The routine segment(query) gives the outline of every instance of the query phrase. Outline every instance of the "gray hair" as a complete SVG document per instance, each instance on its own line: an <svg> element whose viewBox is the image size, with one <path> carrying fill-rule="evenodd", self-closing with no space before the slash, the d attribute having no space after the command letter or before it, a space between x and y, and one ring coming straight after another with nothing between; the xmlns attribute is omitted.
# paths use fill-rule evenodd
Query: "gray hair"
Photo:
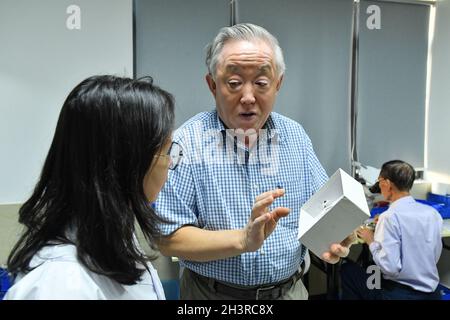
<svg viewBox="0 0 450 320"><path fill-rule="evenodd" d="M217 67L219 57L226 42L232 40L244 40L248 41L261 40L267 43L273 49L277 75L280 76L284 74L286 68L285 66L283 54L277 39L265 29L256 25L248 23L243 23L228 27L223 27L214 39L212 43L208 44L206 48L206 63L209 73L215 78Z"/></svg>

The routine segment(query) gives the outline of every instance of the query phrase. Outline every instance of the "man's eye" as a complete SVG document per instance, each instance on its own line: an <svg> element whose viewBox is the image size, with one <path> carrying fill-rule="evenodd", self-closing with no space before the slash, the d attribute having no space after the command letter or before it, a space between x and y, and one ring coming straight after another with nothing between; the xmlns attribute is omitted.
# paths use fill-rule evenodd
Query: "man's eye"
<svg viewBox="0 0 450 320"><path fill-rule="evenodd" d="M229 81L228 84L230 87L234 89L238 87L241 83L242 82L236 81Z"/></svg>
<svg viewBox="0 0 450 320"><path fill-rule="evenodd" d="M263 80L259 80L255 82L257 83L256 84L261 87L264 87L268 85L269 84L268 81Z"/></svg>

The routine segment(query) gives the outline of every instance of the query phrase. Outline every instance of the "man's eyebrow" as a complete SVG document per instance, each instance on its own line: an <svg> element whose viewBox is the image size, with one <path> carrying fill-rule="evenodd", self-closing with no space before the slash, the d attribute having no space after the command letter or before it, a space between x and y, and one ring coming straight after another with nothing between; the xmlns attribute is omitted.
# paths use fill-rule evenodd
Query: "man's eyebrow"
<svg viewBox="0 0 450 320"><path fill-rule="evenodd" d="M226 67L226 71L235 73L239 72L241 68L239 66L235 65L227 65Z"/></svg>
<svg viewBox="0 0 450 320"><path fill-rule="evenodd" d="M259 71L258 74L261 75L261 74L265 75L269 75L273 72L271 71L273 70L271 65L267 64L265 65L261 65L263 66L259 67Z"/></svg>
<svg viewBox="0 0 450 320"><path fill-rule="evenodd" d="M261 74L265 75L269 75L272 73L273 69L271 65L270 64L266 64L261 66L258 68L258 75L262 75ZM240 66L231 64L232 65L227 65L225 69L226 69L227 72L238 73L242 70L242 66L241 68Z"/></svg>

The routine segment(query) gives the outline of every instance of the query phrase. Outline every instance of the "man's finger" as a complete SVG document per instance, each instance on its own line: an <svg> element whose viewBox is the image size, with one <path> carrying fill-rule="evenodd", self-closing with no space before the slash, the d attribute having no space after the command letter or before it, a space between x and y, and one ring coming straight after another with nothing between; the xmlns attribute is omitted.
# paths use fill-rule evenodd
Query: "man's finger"
<svg viewBox="0 0 450 320"><path fill-rule="evenodd" d="M326 252L322 254L322 259L328 263L332 264L336 264L340 259L339 257L329 252Z"/></svg>
<svg viewBox="0 0 450 320"><path fill-rule="evenodd" d="M256 203L257 202L269 196L272 196L273 190L272 190L265 192L261 194L256 197L254 202Z"/></svg>
<svg viewBox="0 0 450 320"><path fill-rule="evenodd" d="M270 213L273 220L274 219L277 223L280 218L285 217L290 213L290 209L285 207L277 207Z"/></svg>
<svg viewBox="0 0 450 320"><path fill-rule="evenodd" d="M264 228L265 223L270 219L270 214L266 213L268 214L264 214L256 218L253 222L253 228L257 229L260 228Z"/></svg>
<svg viewBox="0 0 450 320"><path fill-rule="evenodd" d="M361 237L362 236L365 234L363 230L358 230L357 233L357 235Z"/></svg>
<svg viewBox="0 0 450 320"><path fill-rule="evenodd" d="M272 196L268 196L268 197L263 199L256 202L253 207L252 212L263 212L273 203L274 199Z"/></svg>
<svg viewBox="0 0 450 320"><path fill-rule="evenodd" d="M259 201L269 196L271 196L275 199L284 195L285 191L284 189L275 189L263 193L259 195L255 198L255 202Z"/></svg>
<svg viewBox="0 0 450 320"><path fill-rule="evenodd" d="M344 258L342 257L347 257L349 253L349 248L343 246L339 244L335 243L336 244L332 244L330 248L331 249L331 253L339 257Z"/></svg>

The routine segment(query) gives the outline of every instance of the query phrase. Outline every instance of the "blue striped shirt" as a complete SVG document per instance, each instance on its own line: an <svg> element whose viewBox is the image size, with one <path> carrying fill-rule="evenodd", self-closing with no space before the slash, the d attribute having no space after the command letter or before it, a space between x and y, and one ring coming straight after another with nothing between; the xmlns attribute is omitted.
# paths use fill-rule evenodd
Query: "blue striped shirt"
<svg viewBox="0 0 450 320"><path fill-rule="evenodd" d="M244 228L248 222L255 199L261 193L278 188L285 188L285 195L275 201L271 207L288 207L291 211L287 217L280 219L275 230L266 240L259 250L220 260L205 262L181 260L181 265L186 267L199 274L234 284L251 286L277 282L290 277L299 267L306 251L297 238L300 208L328 179L325 171L316 156L309 138L300 124L275 112L271 113L254 147L249 149L227 130L215 111L199 113L181 126L174 134L173 140L183 148L183 160L175 170L169 172L169 177L156 202L156 210L163 217L175 223L161 225L164 234L168 235L185 225L191 225L207 230L227 230Z"/></svg>

